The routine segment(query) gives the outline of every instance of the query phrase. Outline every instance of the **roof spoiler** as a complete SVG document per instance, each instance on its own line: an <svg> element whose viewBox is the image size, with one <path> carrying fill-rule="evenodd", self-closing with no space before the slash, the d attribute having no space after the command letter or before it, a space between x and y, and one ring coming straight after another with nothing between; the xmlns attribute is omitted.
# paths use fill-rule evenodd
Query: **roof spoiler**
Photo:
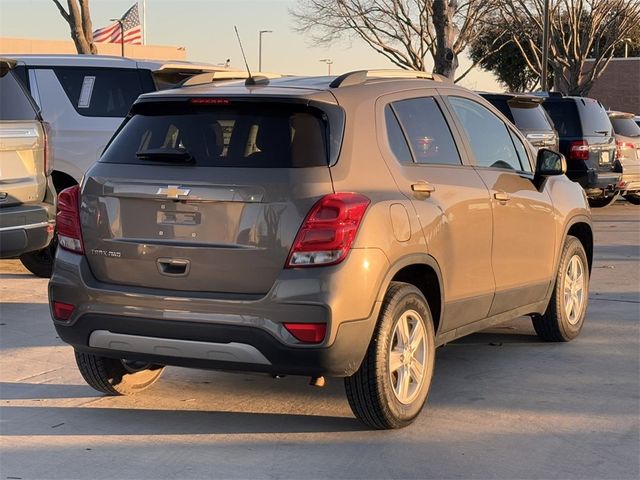
<svg viewBox="0 0 640 480"><path fill-rule="evenodd" d="M448 78L441 75L427 72L410 70L390 69L379 69L377 70L360 70L348 72L337 77L329 84L330 88L336 88L363 84L369 79L423 79L441 82L449 82Z"/></svg>

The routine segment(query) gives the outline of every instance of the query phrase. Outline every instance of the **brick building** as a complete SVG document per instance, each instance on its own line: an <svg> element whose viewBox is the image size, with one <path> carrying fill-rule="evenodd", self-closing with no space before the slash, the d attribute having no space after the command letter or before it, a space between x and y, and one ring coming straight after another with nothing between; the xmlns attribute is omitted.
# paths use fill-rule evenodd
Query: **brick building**
<svg viewBox="0 0 640 480"><path fill-rule="evenodd" d="M601 76L595 82L588 96L597 99L608 109L617 110L634 113L640 116L640 57L632 58L616 58L611 61Z"/></svg>

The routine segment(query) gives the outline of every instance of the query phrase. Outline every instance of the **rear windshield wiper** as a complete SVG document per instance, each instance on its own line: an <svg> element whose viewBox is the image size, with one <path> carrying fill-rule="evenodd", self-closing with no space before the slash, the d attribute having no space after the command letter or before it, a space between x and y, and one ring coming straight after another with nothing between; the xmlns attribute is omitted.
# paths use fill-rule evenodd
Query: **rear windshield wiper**
<svg viewBox="0 0 640 480"><path fill-rule="evenodd" d="M177 162L188 163L192 163L196 160L188 151L165 148L160 148L156 149L149 149L136 152L136 157L147 160L154 161Z"/></svg>
<svg viewBox="0 0 640 480"><path fill-rule="evenodd" d="M593 132L598 133L602 135L608 135L606 136L610 135L610 132L608 130L596 130Z"/></svg>

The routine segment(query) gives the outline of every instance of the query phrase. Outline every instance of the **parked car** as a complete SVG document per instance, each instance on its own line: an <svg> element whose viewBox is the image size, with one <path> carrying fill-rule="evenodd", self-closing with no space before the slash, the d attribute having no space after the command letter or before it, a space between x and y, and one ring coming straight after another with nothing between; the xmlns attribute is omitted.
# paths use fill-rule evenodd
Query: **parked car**
<svg viewBox="0 0 640 480"><path fill-rule="evenodd" d="M218 68L211 65L182 62L165 63L150 61L138 61L120 57L93 55L13 55L12 59L16 62L15 72L30 92L38 106L42 117L50 126L48 138L52 154L50 160L53 184L57 192L79 183L86 169L96 161L110 138L126 116L133 103L140 94L174 86L190 76ZM32 254L32 261L24 265L36 275L49 277L51 273L53 249L47 247L43 251Z"/></svg>
<svg viewBox="0 0 640 480"><path fill-rule="evenodd" d="M634 119L635 123L639 125L640 127L640 116L635 116Z"/></svg>
<svg viewBox="0 0 640 480"><path fill-rule="evenodd" d="M619 186L621 193L627 201L636 205L640 204L640 127L634 120L634 114L614 111L610 111L608 114L613 127L616 144L616 158L622 165L623 174L620 180Z"/></svg>
<svg viewBox="0 0 640 480"><path fill-rule="evenodd" d="M426 401L434 368L436 346L518 316L531 315L537 335L545 341L568 341L578 336L585 319L593 246L590 212L582 188L564 176L566 165L561 154L544 148L535 153L523 135L477 94L422 72L356 71L333 78L288 78L223 86L204 85L142 95L96 165L88 171L81 186L64 190L58 198L59 249L48 291L52 316L59 337L74 347L78 368L89 386L111 395L135 393L155 383L166 365L311 376L313 384L321 384L324 376L343 377L348 401L355 415L372 428L398 428L413 422Z"/></svg>
<svg viewBox="0 0 640 480"><path fill-rule="evenodd" d="M581 185L585 190L591 207L604 207L614 202L618 194L618 185L621 175L621 166L615 157L615 143L611 123L603 106L596 100L584 97L563 96L559 94L552 94L545 98L543 105L552 119L560 138L560 152L566 156L568 165L567 176Z"/></svg>
<svg viewBox="0 0 640 480"><path fill-rule="evenodd" d="M480 95L487 100L512 122L526 137L532 145L538 149L543 148L547 148L558 151L559 146L559 139L554 127L553 122L542 106L544 99L534 95L511 93L488 93L480 92Z"/></svg>
<svg viewBox="0 0 640 480"><path fill-rule="evenodd" d="M53 236L55 208L55 194L51 187L48 167L46 127L33 101L14 74L15 62L9 59L0 58L0 259L21 256L22 262L28 265L32 258L32 252L42 249L49 244Z"/></svg>

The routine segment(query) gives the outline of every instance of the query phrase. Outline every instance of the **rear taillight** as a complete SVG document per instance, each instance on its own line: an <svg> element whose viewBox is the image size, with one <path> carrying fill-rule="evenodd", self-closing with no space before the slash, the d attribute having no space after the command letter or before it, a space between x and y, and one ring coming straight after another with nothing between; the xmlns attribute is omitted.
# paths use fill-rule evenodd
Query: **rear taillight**
<svg viewBox="0 0 640 480"><path fill-rule="evenodd" d="M59 246L67 250L78 253L83 254L84 252L80 223L79 210L79 186L75 185L62 191L58 196L56 222Z"/></svg>
<svg viewBox="0 0 640 480"><path fill-rule="evenodd" d="M616 160L620 160L625 157L624 156L622 152L623 149L629 149L632 153L635 147L633 143L621 141L616 141Z"/></svg>
<svg viewBox="0 0 640 480"><path fill-rule="evenodd" d="M285 323L284 326L298 341L305 343L319 343L323 341L326 333L326 324L322 323Z"/></svg>
<svg viewBox="0 0 640 480"><path fill-rule="evenodd" d="M68 321L72 314L75 308L74 305L56 301L52 301L52 307L55 319L61 321Z"/></svg>
<svg viewBox="0 0 640 480"><path fill-rule="evenodd" d="M569 160L581 160L585 161L589 159L589 146L587 140L578 140L570 143L569 152Z"/></svg>
<svg viewBox="0 0 640 480"><path fill-rule="evenodd" d="M336 193L322 197L311 209L297 235L287 261L287 267L325 266L339 263L346 257L358 230L359 226L370 201L367 197L356 193Z"/></svg>

